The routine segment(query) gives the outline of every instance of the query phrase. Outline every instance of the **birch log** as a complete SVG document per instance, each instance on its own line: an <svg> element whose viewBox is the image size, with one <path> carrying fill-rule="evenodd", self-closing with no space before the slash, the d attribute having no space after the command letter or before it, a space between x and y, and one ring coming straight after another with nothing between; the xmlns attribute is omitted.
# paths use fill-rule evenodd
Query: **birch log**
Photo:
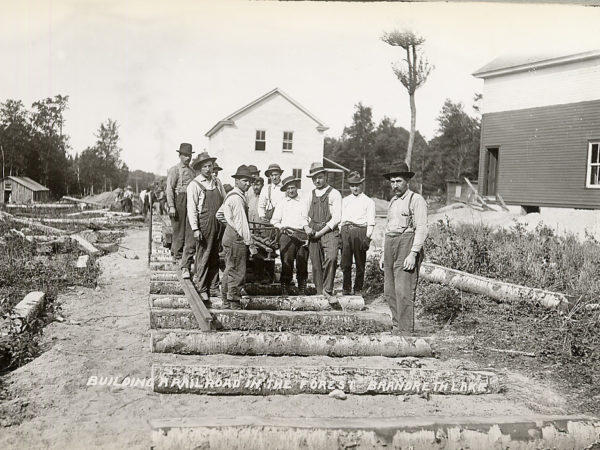
<svg viewBox="0 0 600 450"><path fill-rule="evenodd" d="M475 275L430 263L425 262L421 265L420 276L425 280L451 286L464 291L469 292L486 295L500 302L510 302L522 300L532 303L538 303L549 309L567 310L569 303L568 297L564 294L512 284Z"/></svg>
<svg viewBox="0 0 600 450"><path fill-rule="evenodd" d="M421 337L398 336L387 333L368 335L305 335L293 333L277 332L215 332L211 333L195 331L175 330L153 330L151 334L151 352L158 353L198 354L206 355L215 354L248 355L270 355L274 356L289 355L309 356L318 355L337 357L349 356L424 357L432 356L431 338Z"/></svg>

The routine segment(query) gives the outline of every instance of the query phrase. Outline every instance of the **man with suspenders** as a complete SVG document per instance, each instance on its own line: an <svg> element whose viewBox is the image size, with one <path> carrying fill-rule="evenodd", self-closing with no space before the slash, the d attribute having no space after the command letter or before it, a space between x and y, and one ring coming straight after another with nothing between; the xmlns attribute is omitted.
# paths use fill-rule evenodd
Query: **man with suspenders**
<svg viewBox="0 0 600 450"><path fill-rule="evenodd" d="M309 225L307 232L309 239L309 253L312 266L313 281L319 295L323 294L327 296L331 306L336 309L341 309L338 301L334 296L333 287L336 268L339 239L339 232L338 228L341 218L342 198L340 192L327 184L327 171L321 162L315 162L311 164L308 177L312 179L316 189L312 189L312 194L305 197L308 208Z"/></svg>
<svg viewBox="0 0 600 450"><path fill-rule="evenodd" d="M225 254L225 269L223 276L221 294L223 298L225 307L233 309L241 309L240 302L241 298L240 291L243 286L246 270L246 262L249 250L251 255L257 254L257 248L253 244L248 222L247 203L245 193L250 187L253 178L246 165L238 166L237 173L231 176L235 179L235 187L226 196L223 204L217 213L218 219L226 223L226 228L223 237L222 243Z"/></svg>
<svg viewBox="0 0 600 450"><path fill-rule="evenodd" d="M203 301L208 302L211 288L215 289L219 266L219 234L221 225L216 218L216 213L222 204L225 197L225 193L222 184L213 174L213 164L216 159L209 156L208 152L202 152L192 164L194 170L199 171L199 175L188 185L187 190L188 201L187 206L188 219L196 242L194 263L195 273L194 277L199 294ZM190 257L185 252L184 259Z"/></svg>
<svg viewBox="0 0 600 450"><path fill-rule="evenodd" d="M384 242L380 265L384 272L384 295L390 307L392 313L393 331L398 333L405 334L414 332L414 303L420 265L423 258L423 244L427 235L427 204L423 197L409 189L409 181L414 175L405 163L399 163L392 167L392 170L384 175L390 182L394 196L389 202Z"/></svg>
<svg viewBox="0 0 600 450"><path fill-rule="evenodd" d="M166 193L169 215L172 225L172 241L171 252L175 259L181 259L184 248L185 242L187 239L191 245L195 245L192 232L187 219L187 197L186 190L188 185L196 176L194 171L189 165L193 153L191 144L187 143L182 143L178 151L180 163L168 169ZM184 278L190 278L189 265L182 262L181 268Z"/></svg>
<svg viewBox="0 0 600 450"><path fill-rule="evenodd" d="M265 176L271 181L267 188L262 190L259 197L258 206L258 213L261 220L268 223L272 217L275 207L279 201L283 199L285 195L281 190L282 185L281 180L282 170L279 165L274 163L269 165L268 169L265 172Z"/></svg>

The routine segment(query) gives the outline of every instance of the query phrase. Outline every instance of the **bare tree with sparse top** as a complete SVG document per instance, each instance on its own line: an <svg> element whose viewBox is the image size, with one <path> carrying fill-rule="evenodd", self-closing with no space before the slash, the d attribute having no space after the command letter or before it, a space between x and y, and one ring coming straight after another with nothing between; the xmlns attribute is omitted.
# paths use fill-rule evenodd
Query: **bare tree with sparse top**
<svg viewBox="0 0 600 450"><path fill-rule="evenodd" d="M405 50L406 56L403 60L407 65L395 63L392 66L394 73L408 92L411 112L411 123L409 139L405 161L409 168L411 167L412 152L416 130L416 114L415 91L425 83L431 71L434 67L430 65L420 50L425 41L423 37L417 35L413 32L409 30L392 30L394 31L384 33L381 38L382 41L392 46L398 46Z"/></svg>

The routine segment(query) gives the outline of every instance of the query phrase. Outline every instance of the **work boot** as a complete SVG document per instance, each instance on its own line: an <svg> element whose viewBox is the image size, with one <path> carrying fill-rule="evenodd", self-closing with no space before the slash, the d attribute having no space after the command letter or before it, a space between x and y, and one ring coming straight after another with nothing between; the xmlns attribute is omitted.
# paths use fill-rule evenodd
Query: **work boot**
<svg viewBox="0 0 600 450"><path fill-rule="evenodd" d="M181 274L183 279L190 279L190 273L189 269L184 267L184 268L181 269Z"/></svg>
<svg viewBox="0 0 600 450"><path fill-rule="evenodd" d="M306 287L307 281L305 280L298 279L298 295L306 295Z"/></svg>
<svg viewBox="0 0 600 450"><path fill-rule="evenodd" d="M341 304L340 304L338 299L332 293L325 291L323 293L324 295L328 300L330 307L334 310L341 311L342 309Z"/></svg>

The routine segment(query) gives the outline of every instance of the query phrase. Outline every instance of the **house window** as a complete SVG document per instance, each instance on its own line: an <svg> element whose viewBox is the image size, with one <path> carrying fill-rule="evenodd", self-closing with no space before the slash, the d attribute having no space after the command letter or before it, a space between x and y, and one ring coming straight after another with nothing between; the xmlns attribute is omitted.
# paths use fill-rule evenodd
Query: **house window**
<svg viewBox="0 0 600 450"><path fill-rule="evenodd" d="M298 183L298 189L301 189L302 180L301 182L302 176L302 169L292 169L292 174L294 178L297 178L301 180Z"/></svg>
<svg viewBox="0 0 600 450"><path fill-rule="evenodd" d="M257 130L256 133L255 146L255 150L258 151L265 151L266 147L266 131L264 130Z"/></svg>
<svg viewBox="0 0 600 450"><path fill-rule="evenodd" d="M293 150L292 146L293 142L293 132L289 131L284 131L283 134L283 145L282 150L288 152L292 152Z"/></svg>
<svg viewBox="0 0 600 450"><path fill-rule="evenodd" d="M600 142L589 142L588 156L587 179L586 187L595 188L600 188Z"/></svg>

